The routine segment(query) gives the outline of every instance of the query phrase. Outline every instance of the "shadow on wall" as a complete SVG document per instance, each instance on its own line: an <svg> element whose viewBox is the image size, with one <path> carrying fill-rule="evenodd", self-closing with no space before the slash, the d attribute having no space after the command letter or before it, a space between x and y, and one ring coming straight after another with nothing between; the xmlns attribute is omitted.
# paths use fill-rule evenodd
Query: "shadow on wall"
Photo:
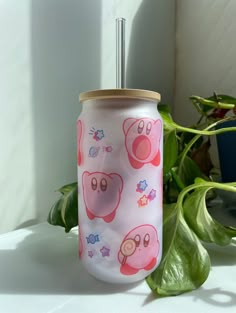
<svg viewBox="0 0 236 313"><path fill-rule="evenodd" d="M67 1L61 0L34 0L31 4L31 27L32 31L31 38L32 68L32 98L34 125L35 179L37 216L39 220L45 220L50 208L58 195L53 192L60 186L76 180L76 121L80 111L78 100L79 93L86 90L100 88L100 68L101 14L100 1L86 0L88 1L76 0Z"/></svg>
<svg viewBox="0 0 236 313"><path fill-rule="evenodd" d="M130 42L129 47L129 53L127 65L127 71L126 75L127 79L127 87L132 88L148 89L160 92L162 97L162 101L173 103L174 92L175 58L175 0L153 0L147 1L143 0L143 1L138 10L133 22Z"/></svg>

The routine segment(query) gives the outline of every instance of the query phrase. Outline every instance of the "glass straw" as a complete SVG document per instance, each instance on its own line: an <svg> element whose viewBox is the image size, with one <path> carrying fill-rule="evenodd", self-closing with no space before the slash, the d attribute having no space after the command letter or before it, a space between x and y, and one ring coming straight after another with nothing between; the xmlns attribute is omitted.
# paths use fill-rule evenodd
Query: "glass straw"
<svg viewBox="0 0 236 313"><path fill-rule="evenodd" d="M117 18L116 21L116 88L124 88L125 86L125 19L123 18Z"/></svg>

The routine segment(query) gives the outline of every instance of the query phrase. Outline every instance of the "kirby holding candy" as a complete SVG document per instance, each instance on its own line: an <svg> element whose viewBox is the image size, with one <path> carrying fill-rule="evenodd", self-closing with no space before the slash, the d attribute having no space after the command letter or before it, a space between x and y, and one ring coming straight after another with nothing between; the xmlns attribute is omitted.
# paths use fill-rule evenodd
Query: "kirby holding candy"
<svg viewBox="0 0 236 313"><path fill-rule="evenodd" d="M159 243L156 229L152 225L146 224L137 227L130 231L125 237L122 243L121 242L120 250L118 254L118 259L121 264L120 272L125 275L132 275L137 273L143 269L148 271L154 268L157 262L157 258L159 250Z"/></svg>

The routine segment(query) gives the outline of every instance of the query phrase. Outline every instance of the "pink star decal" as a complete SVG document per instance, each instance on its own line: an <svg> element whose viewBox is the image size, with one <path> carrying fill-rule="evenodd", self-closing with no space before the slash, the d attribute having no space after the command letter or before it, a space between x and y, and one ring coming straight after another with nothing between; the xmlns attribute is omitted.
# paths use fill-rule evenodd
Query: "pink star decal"
<svg viewBox="0 0 236 313"><path fill-rule="evenodd" d="M110 249L105 247L104 245L100 250L100 251L102 255L103 256L101 257L110 256Z"/></svg>
<svg viewBox="0 0 236 313"><path fill-rule="evenodd" d="M141 207L142 207L148 204L148 199L146 195L143 195L137 202L140 208Z"/></svg>
<svg viewBox="0 0 236 313"><path fill-rule="evenodd" d="M88 251L88 255L91 259L92 258L94 254L93 255L93 251Z"/></svg>
<svg viewBox="0 0 236 313"><path fill-rule="evenodd" d="M152 189L149 194L148 197L149 200L151 201L155 199L156 197L156 190Z"/></svg>

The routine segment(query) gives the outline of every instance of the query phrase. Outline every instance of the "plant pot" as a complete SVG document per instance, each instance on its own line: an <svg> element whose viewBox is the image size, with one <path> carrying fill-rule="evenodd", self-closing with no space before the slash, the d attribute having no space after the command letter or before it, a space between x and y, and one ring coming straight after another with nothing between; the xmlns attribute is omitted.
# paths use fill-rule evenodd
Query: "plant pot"
<svg viewBox="0 0 236 313"><path fill-rule="evenodd" d="M225 133L217 135L217 143L219 159L221 174L221 178L222 182L235 182L236 180L236 132L225 132ZM236 127L236 120L231 120L223 123L218 126L218 128L235 127Z"/></svg>

